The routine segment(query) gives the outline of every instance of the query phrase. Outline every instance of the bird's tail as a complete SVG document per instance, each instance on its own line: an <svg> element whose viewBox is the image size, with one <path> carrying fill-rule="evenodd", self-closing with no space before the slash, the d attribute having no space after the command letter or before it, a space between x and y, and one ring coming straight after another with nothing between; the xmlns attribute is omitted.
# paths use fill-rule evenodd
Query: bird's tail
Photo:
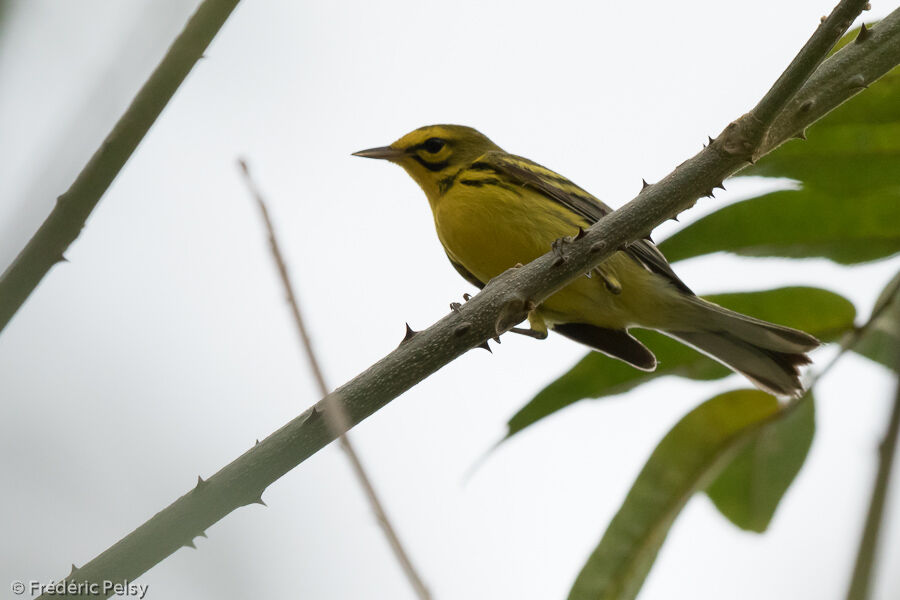
<svg viewBox="0 0 900 600"><path fill-rule="evenodd" d="M762 321L724 308L696 297L691 297L696 316L690 320L695 324L690 331L663 331L668 335L697 349L745 376L761 389L778 396L799 397L804 391L799 376L799 367L811 363L806 353L821 344L815 337L798 330Z"/></svg>

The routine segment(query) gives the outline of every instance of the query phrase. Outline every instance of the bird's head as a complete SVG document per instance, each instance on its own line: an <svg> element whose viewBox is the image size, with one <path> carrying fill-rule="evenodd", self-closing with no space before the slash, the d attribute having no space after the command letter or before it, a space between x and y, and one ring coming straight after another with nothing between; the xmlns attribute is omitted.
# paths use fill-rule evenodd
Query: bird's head
<svg viewBox="0 0 900 600"><path fill-rule="evenodd" d="M430 125L415 130L405 135L390 145L356 152L354 156L388 160L401 166L417 182L433 204L441 194L441 181L456 174L459 170L487 152L502 150L485 136L473 128L459 125Z"/></svg>

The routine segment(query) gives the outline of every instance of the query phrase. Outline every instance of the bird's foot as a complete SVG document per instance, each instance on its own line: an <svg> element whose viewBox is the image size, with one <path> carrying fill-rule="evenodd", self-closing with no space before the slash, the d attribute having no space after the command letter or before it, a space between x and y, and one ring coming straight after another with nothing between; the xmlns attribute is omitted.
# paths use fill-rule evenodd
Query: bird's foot
<svg viewBox="0 0 900 600"><path fill-rule="evenodd" d="M611 293L615 295L621 294L622 290L621 284L617 278L611 274L606 272L600 267L596 267L593 272L599 276L604 283L607 290Z"/></svg>
<svg viewBox="0 0 900 600"><path fill-rule="evenodd" d="M514 327L508 330L514 333L541 340L545 339L549 336L547 331L540 331L528 328Z"/></svg>

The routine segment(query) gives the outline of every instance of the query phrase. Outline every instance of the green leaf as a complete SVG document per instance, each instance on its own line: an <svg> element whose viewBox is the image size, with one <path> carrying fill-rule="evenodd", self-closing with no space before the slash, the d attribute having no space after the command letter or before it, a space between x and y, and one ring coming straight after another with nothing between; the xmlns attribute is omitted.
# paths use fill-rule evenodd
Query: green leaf
<svg viewBox="0 0 900 600"><path fill-rule="evenodd" d="M782 146L739 174L789 178L800 182L800 189L770 193L728 206L686 227L658 245L671 262L723 250L748 256L823 257L846 265L883 258L900 252L900 94L900 68L895 68L870 88L852 99L809 128L807 141L792 141Z"/></svg>
<svg viewBox="0 0 900 600"><path fill-rule="evenodd" d="M707 494L722 514L740 528L761 533L766 530L781 499L803 465L813 440L815 429L815 405L811 394L807 394L791 411L782 418L763 428L744 446L706 490Z"/></svg>
<svg viewBox="0 0 900 600"><path fill-rule="evenodd" d="M737 390L714 397L690 412L675 425L654 450L596 548L578 576L569 595L569 600L615 600L632 599L637 595L673 522L692 495L706 487L761 427L771 424L787 415L791 411L780 411L776 398L758 390Z"/></svg>
<svg viewBox="0 0 900 600"><path fill-rule="evenodd" d="M691 348L653 331L639 330L632 333L654 352L659 362L657 370L648 373L596 352L591 352L571 369L541 391L508 421L507 438L549 415L581 399L603 397L626 392L643 383L662 376L675 375L696 380L711 380L726 377L730 370ZM804 330L824 341L835 339L853 327L855 312L853 305L841 296L826 290L808 287L786 287L767 291L724 294L706 297L710 300L727 308L762 319Z"/></svg>
<svg viewBox="0 0 900 600"><path fill-rule="evenodd" d="M873 308L873 315L878 315L871 323L865 333L852 349L856 352L887 367L900 373L900 272L888 284L880 295Z"/></svg>
<svg viewBox="0 0 900 600"><path fill-rule="evenodd" d="M900 184L893 189L855 192L851 198L823 192L812 188L779 191L733 204L695 222L661 243L659 247L671 262L720 251L726 251L748 256L778 256L795 258L824 257L842 264L852 264L886 257L900 251Z"/></svg>

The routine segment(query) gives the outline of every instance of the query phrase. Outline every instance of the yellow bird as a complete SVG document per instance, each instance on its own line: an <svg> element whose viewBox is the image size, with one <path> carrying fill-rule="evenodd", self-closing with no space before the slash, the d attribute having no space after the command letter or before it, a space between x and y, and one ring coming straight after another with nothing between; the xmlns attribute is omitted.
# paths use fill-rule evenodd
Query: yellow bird
<svg viewBox="0 0 900 600"><path fill-rule="evenodd" d="M387 160L403 167L425 193L432 210L438 237L453 266L465 279L479 288L516 263L524 264L548 252L555 240L578 233L611 212L611 208L562 176L523 157L508 154L475 129L457 125L431 125L412 131L389 146L356 152L356 156ZM529 313L530 335L546 338L548 328L642 370L654 370L657 361L650 350L627 332L630 327L654 329L695 348L747 377L758 387L776 395L796 397L804 393L799 378L799 367L810 362L805 353L820 344L813 335L736 313L697 297L677 276L663 255L648 238L636 241L600 264L589 277L579 277Z"/></svg>

